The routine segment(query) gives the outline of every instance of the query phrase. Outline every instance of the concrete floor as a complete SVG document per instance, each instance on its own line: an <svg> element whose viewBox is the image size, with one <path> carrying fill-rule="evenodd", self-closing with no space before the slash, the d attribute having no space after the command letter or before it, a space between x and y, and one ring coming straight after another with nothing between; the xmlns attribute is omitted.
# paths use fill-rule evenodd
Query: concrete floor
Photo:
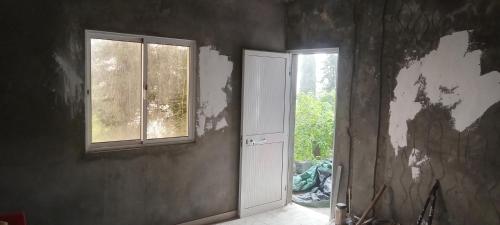
<svg viewBox="0 0 500 225"><path fill-rule="evenodd" d="M327 208L316 209L308 208L292 203L282 208L267 212L240 219L235 220L222 223L219 225L328 225L329 219L329 209Z"/></svg>
<svg viewBox="0 0 500 225"><path fill-rule="evenodd" d="M328 217L330 216L330 208L307 208L306 206L306 208L322 214Z"/></svg>

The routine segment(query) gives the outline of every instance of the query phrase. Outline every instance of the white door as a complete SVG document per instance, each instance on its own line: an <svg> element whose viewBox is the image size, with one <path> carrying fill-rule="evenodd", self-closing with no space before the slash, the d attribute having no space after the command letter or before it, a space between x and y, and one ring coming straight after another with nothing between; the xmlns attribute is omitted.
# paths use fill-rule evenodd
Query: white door
<svg viewBox="0 0 500 225"><path fill-rule="evenodd" d="M290 54L280 53L244 50L243 59L243 78L241 143L240 164L240 184L239 215L242 217L284 206L286 202L286 191L287 179L289 114L290 100Z"/></svg>

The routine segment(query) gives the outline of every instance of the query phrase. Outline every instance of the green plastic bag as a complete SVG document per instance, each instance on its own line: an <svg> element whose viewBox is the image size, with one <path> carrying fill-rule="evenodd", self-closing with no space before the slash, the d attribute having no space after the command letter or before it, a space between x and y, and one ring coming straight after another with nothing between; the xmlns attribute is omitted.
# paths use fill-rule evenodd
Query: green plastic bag
<svg viewBox="0 0 500 225"><path fill-rule="evenodd" d="M319 178L318 179L319 174L316 170L325 171L331 171L332 169L332 162L330 161L324 160L326 161L320 161L320 163L311 167L303 173L298 175L293 176L293 192L302 192L307 191L316 186L318 186Z"/></svg>

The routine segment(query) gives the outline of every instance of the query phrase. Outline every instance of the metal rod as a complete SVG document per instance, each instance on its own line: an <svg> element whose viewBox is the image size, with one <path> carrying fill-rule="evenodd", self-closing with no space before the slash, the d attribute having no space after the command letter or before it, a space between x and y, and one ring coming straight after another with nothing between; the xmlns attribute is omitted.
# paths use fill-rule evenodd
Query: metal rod
<svg viewBox="0 0 500 225"><path fill-rule="evenodd" d="M387 186L385 184L380 191L379 189L379 191L376 196L372 201L368 208L365 210L360 219L356 224L357 225L361 225L368 214L375 205L384 192Z"/></svg>

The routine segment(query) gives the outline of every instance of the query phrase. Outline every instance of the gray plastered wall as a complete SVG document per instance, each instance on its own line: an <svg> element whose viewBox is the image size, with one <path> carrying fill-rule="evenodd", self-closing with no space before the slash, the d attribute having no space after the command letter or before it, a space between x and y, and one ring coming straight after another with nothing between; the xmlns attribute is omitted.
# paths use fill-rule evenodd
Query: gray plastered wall
<svg viewBox="0 0 500 225"><path fill-rule="evenodd" d="M500 211L498 182L500 174L499 152L500 142L498 99L500 95L499 69L500 23L500 3L496 1L401 1L397 0L377 1L334 1L318 0L312 1L296 0L288 4L287 45L296 48L320 46L341 47L348 42L350 50L340 55L339 82L335 163L350 168L350 172L342 172L340 201L345 200L345 188L351 185L353 189L353 210L355 214L361 214L373 196L386 183L388 189L374 211L378 217L389 219L405 224L414 224L435 179L439 179L441 183L434 224L498 224ZM464 50L457 57L457 49ZM350 65L352 70L346 69Z"/></svg>
<svg viewBox="0 0 500 225"><path fill-rule="evenodd" d="M0 24L3 30L0 43L3 53L0 62L0 115L2 119L0 161L0 211L25 210L32 224L173 224L236 210L238 197L239 139L241 77L241 52L243 48L277 51L288 49L336 47L340 48L335 164L343 166L339 201L345 201L346 187L353 186L353 211L360 215L377 190L385 183L389 187L374 211L378 217L393 219L403 224L414 223L433 181L440 178L442 186L434 224L498 224L500 208L499 164L500 130L500 111L498 102L491 105L463 130L457 130L456 107L433 101L426 82L430 77L416 80L419 88L414 100L402 103L422 107L406 122L407 130L403 135L406 145L395 148L391 139L402 133L390 133L391 102L397 101L398 78L405 69L426 58L434 51L438 52L442 39L466 30L469 44L464 56L480 50L480 77L500 70L500 5L499 1L473 0L448 1L394 0L361 1L357 0L290 0L284 5L277 1L167 1L41 1L23 0L0 2ZM196 40L199 47L205 47L233 66L230 78L220 88L227 97L222 111L205 118L212 125L224 120L228 123L220 129L203 126L203 135L197 138L195 143L154 147L142 150L88 155L84 153L83 79L84 75L84 29L89 29L190 39ZM419 180L414 179L409 162L414 148L429 158L419 169ZM443 93L463 93L453 87L442 87Z"/></svg>
<svg viewBox="0 0 500 225"><path fill-rule="evenodd" d="M30 224L175 224L236 210L238 202L241 58L243 48L285 51L285 7L277 1L171 1L167 0L133 1L39 1L24 0L20 1L1 1L0 6L1 44L2 54L0 74L0 115L2 119L0 157L0 212L23 210ZM196 40L198 53L206 63L202 69L205 80L218 80L214 84L200 83L197 75L197 93L213 92L221 96L215 104L197 96L197 112L204 116L204 121L197 121L198 133L195 143L152 147L138 150L91 154L85 154L84 99L84 33L86 29ZM220 74L214 67L224 64L227 68Z"/></svg>

